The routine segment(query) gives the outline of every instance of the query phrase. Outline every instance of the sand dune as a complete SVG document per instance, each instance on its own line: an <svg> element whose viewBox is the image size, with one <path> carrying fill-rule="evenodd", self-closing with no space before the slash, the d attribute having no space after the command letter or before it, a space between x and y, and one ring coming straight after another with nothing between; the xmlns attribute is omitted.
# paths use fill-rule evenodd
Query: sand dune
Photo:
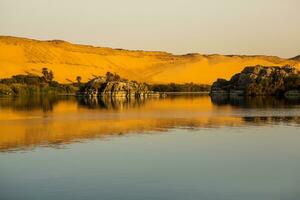
<svg viewBox="0 0 300 200"><path fill-rule="evenodd" d="M148 51L134 51L73 44L61 40L43 41L21 38L5 36L0 36L0 78L7 77L17 74L28 73L39 74L42 68L46 67L54 72L55 79L60 82L67 82L66 78L75 81L78 74L82 77L84 82L95 75L103 75L108 71L115 72L128 79L152 83L166 83L171 82L182 83L189 82L210 84L216 79L220 77L225 78L229 78L235 73L241 70L246 66L259 64L264 65L292 65L300 69L300 61L297 59L284 59L272 56L246 56L232 55L228 56L220 55L204 55L198 54L176 55L164 52Z"/></svg>

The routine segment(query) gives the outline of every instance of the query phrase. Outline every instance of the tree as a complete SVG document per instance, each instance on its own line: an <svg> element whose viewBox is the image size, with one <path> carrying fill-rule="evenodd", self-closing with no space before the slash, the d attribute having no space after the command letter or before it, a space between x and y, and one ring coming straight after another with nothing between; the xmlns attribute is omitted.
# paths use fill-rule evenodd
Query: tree
<svg viewBox="0 0 300 200"><path fill-rule="evenodd" d="M54 76L52 70L50 70L50 73L47 68L42 68L42 72L44 80L47 82L51 82L53 80Z"/></svg>
<svg viewBox="0 0 300 200"><path fill-rule="evenodd" d="M47 79L49 75L48 69L46 68L42 68L43 79L44 78L47 82Z"/></svg>
<svg viewBox="0 0 300 200"><path fill-rule="evenodd" d="M114 73L114 80L116 81L120 81L121 78L118 74Z"/></svg>
<svg viewBox="0 0 300 200"><path fill-rule="evenodd" d="M112 72L107 72L106 75L106 81L109 81L107 82L112 81L116 81L120 80L120 76L115 73L116 74L110 73Z"/></svg>
<svg viewBox="0 0 300 200"><path fill-rule="evenodd" d="M51 82L53 81L54 76L52 71L51 69L48 75L48 81Z"/></svg>
<svg viewBox="0 0 300 200"><path fill-rule="evenodd" d="M76 79L79 86L81 84L81 80L82 80L81 76L77 76Z"/></svg>
<svg viewBox="0 0 300 200"><path fill-rule="evenodd" d="M107 83L108 81L112 81L113 74L112 73L108 71L106 74L106 79Z"/></svg>

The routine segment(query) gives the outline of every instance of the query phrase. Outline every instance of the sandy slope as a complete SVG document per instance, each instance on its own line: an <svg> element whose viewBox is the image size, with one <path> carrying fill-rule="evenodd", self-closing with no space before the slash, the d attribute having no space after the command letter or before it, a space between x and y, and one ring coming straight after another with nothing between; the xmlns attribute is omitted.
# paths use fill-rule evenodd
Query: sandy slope
<svg viewBox="0 0 300 200"><path fill-rule="evenodd" d="M53 41L41 41L14 37L0 36L0 78L9 77L16 74L25 73L33 73L40 74L41 68L46 67L53 70L56 80L63 82L67 82L66 78L75 81L76 76L81 75L84 81L94 76L92 75L103 75L108 71L115 72L126 78L139 81L162 83L173 82L182 83L186 82L205 83L211 83L219 77L228 78L246 66L259 64L264 65L284 65L289 64L295 66L300 70L300 61L283 59L277 57L261 56L232 56L191 54L178 56L163 52L133 51L115 49L72 44L64 41L55 40Z"/></svg>

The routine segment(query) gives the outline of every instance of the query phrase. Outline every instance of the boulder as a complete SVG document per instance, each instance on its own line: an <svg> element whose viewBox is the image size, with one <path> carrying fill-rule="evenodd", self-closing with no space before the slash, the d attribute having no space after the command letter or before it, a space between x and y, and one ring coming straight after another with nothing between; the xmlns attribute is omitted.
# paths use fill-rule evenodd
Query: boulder
<svg viewBox="0 0 300 200"><path fill-rule="evenodd" d="M93 97L102 96L106 96L122 98L131 98L149 96L157 96L157 94L153 92L148 89L147 85L133 81L121 80L110 80L102 77L98 77L91 80L87 83L81 87L80 92L79 90L78 95L85 96Z"/></svg>
<svg viewBox="0 0 300 200"><path fill-rule="evenodd" d="M239 73L233 75L229 81L223 79L219 79L212 84L211 90L211 94L244 95L258 96L259 95L284 95L288 90L293 90L293 94L299 94L294 91L300 91L300 75L296 68L289 66L277 67L279 66L272 66L270 67L258 65L256 66L252 66L246 67Z"/></svg>

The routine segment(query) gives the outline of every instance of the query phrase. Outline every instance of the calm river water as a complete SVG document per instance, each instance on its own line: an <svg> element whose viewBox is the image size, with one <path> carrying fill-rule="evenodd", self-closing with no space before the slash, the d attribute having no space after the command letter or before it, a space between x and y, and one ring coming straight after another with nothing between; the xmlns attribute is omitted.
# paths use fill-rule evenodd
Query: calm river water
<svg viewBox="0 0 300 200"><path fill-rule="evenodd" d="M138 200L142 199L181 200L300 200L300 100L281 100L272 98L236 99L216 98L212 99L208 96L179 96L160 99L134 100L129 101L123 100L77 99L73 97L0 98L0 200L51 200L55 199L70 200L92 199L111 200Z"/></svg>

